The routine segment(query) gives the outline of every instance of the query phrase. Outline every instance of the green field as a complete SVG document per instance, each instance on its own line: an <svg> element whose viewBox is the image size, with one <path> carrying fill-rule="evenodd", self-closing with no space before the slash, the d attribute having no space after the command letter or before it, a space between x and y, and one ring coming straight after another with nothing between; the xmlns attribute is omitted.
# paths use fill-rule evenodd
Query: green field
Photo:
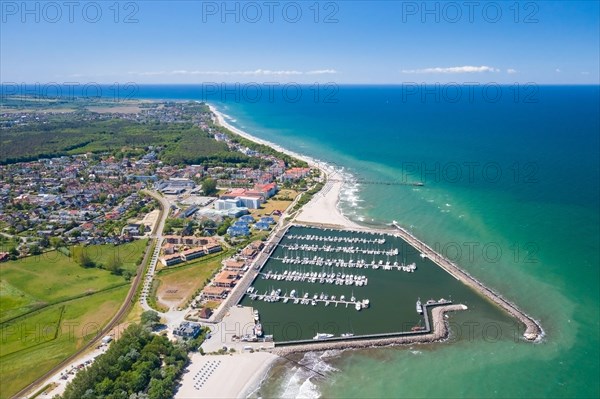
<svg viewBox="0 0 600 399"><path fill-rule="evenodd" d="M130 288L125 285L119 287L63 303L49 306L19 319L2 324L2 339L0 355L0 373L2 377L0 388L0 398L8 398L66 358L95 336L117 311Z"/></svg>
<svg viewBox="0 0 600 399"><path fill-rule="evenodd" d="M29 257L0 265L0 323L48 305L70 299L87 295L127 283L123 277L114 275L104 270L94 268L90 269L84 269L71 258L55 250L38 256ZM96 263L106 264L110 257L118 256L123 261L123 269L128 270L133 273L146 245L146 239L119 246L92 246L84 249Z"/></svg>
<svg viewBox="0 0 600 399"><path fill-rule="evenodd" d="M109 245L96 245L84 247L76 247L71 250L75 255L78 251L83 250L90 256L95 263L102 265L107 265L112 257L118 257L122 263L122 269L135 274L138 265L142 258L144 250L148 242L148 239L141 239L122 245L117 246Z"/></svg>
<svg viewBox="0 0 600 399"><path fill-rule="evenodd" d="M82 267L71 258L56 251L45 254L0 264L0 327L2 334L0 345L0 372L2 379L0 398L8 397L67 357L91 339L110 319L117 312L129 289L129 282L122 276L114 275L103 269ZM119 246L92 246L84 248L96 264L104 264L112 257L118 256L122 261L122 268L134 272L146 245L146 239Z"/></svg>

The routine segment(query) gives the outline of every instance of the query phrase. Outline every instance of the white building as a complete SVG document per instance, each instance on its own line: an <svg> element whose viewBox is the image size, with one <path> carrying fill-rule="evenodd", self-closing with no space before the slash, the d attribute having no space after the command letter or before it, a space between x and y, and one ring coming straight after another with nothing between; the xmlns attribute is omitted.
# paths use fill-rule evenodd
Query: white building
<svg viewBox="0 0 600 399"><path fill-rule="evenodd" d="M243 204L241 205L250 209L258 209L262 203L262 198L258 196L245 196L243 197L238 197L239 201Z"/></svg>
<svg viewBox="0 0 600 399"><path fill-rule="evenodd" d="M236 199L221 199L217 200L214 202L214 206L216 210L227 210L231 209L236 208L242 205L242 204L239 198L234 198Z"/></svg>

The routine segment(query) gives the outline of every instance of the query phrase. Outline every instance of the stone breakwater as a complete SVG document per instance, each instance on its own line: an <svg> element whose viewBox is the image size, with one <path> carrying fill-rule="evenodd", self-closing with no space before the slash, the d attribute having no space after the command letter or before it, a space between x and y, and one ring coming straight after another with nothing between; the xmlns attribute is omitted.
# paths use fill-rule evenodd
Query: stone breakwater
<svg viewBox="0 0 600 399"><path fill-rule="evenodd" d="M445 339L448 335L449 329L443 315L448 312L455 311L466 310L467 306L460 304L435 307L432 309L431 314L433 330L429 333L423 334L415 334L393 337L365 339L358 338L341 341L316 341L305 344L293 345L282 347L277 347L270 352L279 356L285 356L294 353L331 350L335 349L339 350L357 348L365 348L377 346L383 346L422 343L429 343L439 341Z"/></svg>
<svg viewBox="0 0 600 399"><path fill-rule="evenodd" d="M521 321L526 327L523 336L530 341L537 341L542 338L544 334L542 329L538 322L523 312L518 307L491 290L476 279L436 252L430 247L415 237L395 222L393 224L397 229L401 238L420 251L439 266L460 281L474 289L509 313L511 315Z"/></svg>

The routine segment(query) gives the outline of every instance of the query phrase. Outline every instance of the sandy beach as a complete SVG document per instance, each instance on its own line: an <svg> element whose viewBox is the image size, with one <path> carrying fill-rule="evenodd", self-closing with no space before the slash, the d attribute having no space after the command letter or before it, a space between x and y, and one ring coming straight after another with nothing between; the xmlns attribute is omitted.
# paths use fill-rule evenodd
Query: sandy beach
<svg viewBox="0 0 600 399"><path fill-rule="evenodd" d="M265 352L256 352L254 353L243 353L228 355L202 355L198 353L194 353L183 377L180 388L174 397L178 399L205 398L244 398L256 389L278 356Z"/></svg>
<svg viewBox="0 0 600 399"><path fill-rule="evenodd" d="M304 161L313 167L320 169L325 175L327 180L325 185L321 191L313 197L313 199L301 209L295 219L298 222L323 225L336 225L341 227L357 229L362 229L363 227L345 217L339 208L339 199L343 184L344 178L340 172L328 164L289 150L271 142L253 136L229 124L226 120L223 114L218 111L214 106L209 105L210 110L215 114L220 125L241 136L256 143L268 146L275 149L280 152Z"/></svg>

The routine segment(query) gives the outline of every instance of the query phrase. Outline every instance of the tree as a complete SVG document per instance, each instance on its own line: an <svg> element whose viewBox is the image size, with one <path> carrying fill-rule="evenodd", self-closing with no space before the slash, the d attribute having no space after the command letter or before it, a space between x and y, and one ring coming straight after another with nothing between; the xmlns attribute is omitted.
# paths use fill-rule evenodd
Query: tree
<svg viewBox="0 0 600 399"><path fill-rule="evenodd" d="M154 327L156 325L160 323L160 317L156 311L155 311L149 310L151 311L144 311L141 315L141 321L142 325L150 327Z"/></svg>
<svg viewBox="0 0 600 399"><path fill-rule="evenodd" d="M47 236L46 237L45 235L40 238L39 245L44 248L49 247L50 243L50 242Z"/></svg>
<svg viewBox="0 0 600 399"><path fill-rule="evenodd" d="M10 248L8 252L11 259L12 260L16 259L20 254L18 250L14 246Z"/></svg>
<svg viewBox="0 0 600 399"><path fill-rule="evenodd" d="M56 249L57 249L66 245L65 244L62 238L58 237L51 237L49 241L51 246Z"/></svg>
<svg viewBox="0 0 600 399"><path fill-rule="evenodd" d="M35 244L32 244L29 248L31 255L38 255L42 253L41 249L40 249L39 245Z"/></svg>
<svg viewBox="0 0 600 399"><path fill-rule="evenodd" d="M223 222L217 229L217 234L221 236L225 235L227 233L227 229L230 227L232 222L231 219L227 218L226 217L223 221Z"/></svg>
<svg viewBox="0 0 600 399"><path fill-rule="evenodd" d="M217 184L216 180L209 178L208 178L203 181L202 185L202 189L205 195L209 196L217 193Z"/></svg>
<svg viewBox="0 0 600 399"><path fill-rule="evenodd" d="M83 248L79 248L79 251L76 252L75 257L75 261L81 266L85 268L92 268L96 266L96 264L95 263Z"/></svg>
<svg viewBox="0 0 600 399"><path fill-rule="evenodd" d="M113 255L115 256L110 257L107 264L105 268L113 274L116 275L121 275L123 272L122 268L123 264L122 260L118 254Z"/></svg>

